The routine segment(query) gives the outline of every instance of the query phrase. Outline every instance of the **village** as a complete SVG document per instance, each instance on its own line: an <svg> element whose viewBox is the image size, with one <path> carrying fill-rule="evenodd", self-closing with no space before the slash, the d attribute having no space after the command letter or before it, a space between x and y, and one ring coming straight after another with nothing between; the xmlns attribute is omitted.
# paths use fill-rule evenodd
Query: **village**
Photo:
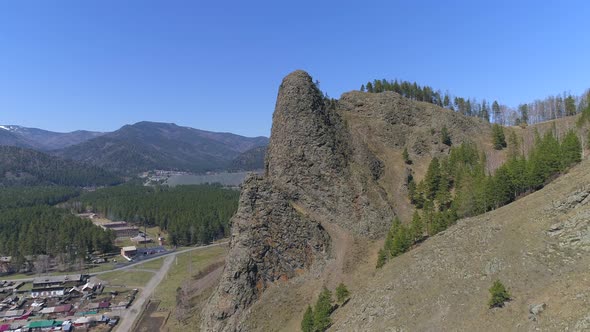
<svg viewBox="0 0 590 332"><path fill-rule="evenodd" d="M0 332L11 331L19 332L32 331L111 331L118 323L135 299L139 290L123 284L111 285L95 276L83 273L84 269L80 270L78 274L56 275L54 261L48 261L47 275L38 275L33 278L26 278L11 280L0 280ZM124 221L112 221L98 217L92 213L85 213L78 216L92 220L95 225L104 229L108 229L116 235L116 245L121 247L120 252L102 256L92 256L87 259L94 270L106 272L167 254L171 252L164 247L164 237L159 234L151 236L145 231ZM13 257L0 257L0 272L10 275L10 265Z"/></svg>
<svg viewBox="0 0 590 332"><path fill-rule="evenodd" d="M100 279L80 274L57 276L43 276L35 278L31 281L0 281L0 331L53 331L57 330L66 331L110 331L118 322L119 318L123 313L133 302L138 291L137 289L113 288L108 288Z"/></svg>

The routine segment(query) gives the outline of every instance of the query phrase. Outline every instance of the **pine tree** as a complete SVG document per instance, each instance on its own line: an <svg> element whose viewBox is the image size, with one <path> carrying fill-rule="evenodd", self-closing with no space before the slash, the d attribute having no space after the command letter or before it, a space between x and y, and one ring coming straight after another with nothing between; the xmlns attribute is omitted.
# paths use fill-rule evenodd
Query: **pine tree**
<svg viewBox="0 0 590 332"><path fill-rule="evenodd" d="M425 194L426 190L424 181L419 181L421 182L417 185L412 198L412 202L417 208L422 209L426 201Z"/></svg>
<svg viewBox="0 0 590 332"><path fill-rule="evenodd" d="M508 146L509 150L508 151L508 155L510 159L517 158L520 154L520 148L519 144L518 139L514 130L511 130L510 133L508 141Z"/></svg>
<svg viewBox="0 0 590 332"><path fill-rule="evenodd" d="M383 267L387 259L387 254L385 249L380 249L378 253L376 268L380 268Z"/></svg>
<svg viewBox="0 0 590 332"><path fill-rule="evenodd" d="M451 138L447 128L446 126L443 126L441 130L441 142L446 145L449 146L453 145L452 144Z"/></svg>
<svg viewBox="0 0 590 332"><path fill-rule="evenodd" d="M491 294L491 298L488 303L490 308L499 307L503 307L505 302L510 300L510 295L503 284L497 279L493 284L489 290L490 294Z"/></svg>
<svg viewBox="0 0 590 332"><path fill-rule="evenodd" d="M314 332L314 316L312 308L308 304L308 306L304 314L301 324L301 328L302 332Z"/></svg>
<svg viewBox="0 0 590 332"><path fill-rule="evenodd" d="M336 289L336 297L338 302L341 303L342 303L349 298L350 294L346 286L342 283L340 283Z"/></svg>
<svg viewBox="0 0 590 332"><path fill-rule="evenodd" d="M451 104L450 99L448 94L445 94L444 97L443 102L443 106L446 108L450 108L451 106Z"/></svg>
<svg viewBox="0 0 590 332"><path fill-rule="evenodd" d="M315 331L323 331L327 330L332 323L330 316L332 309L332 294L325 286L320 294L313 311L313 317L314 315L313 323Z"/></svg>
<svg viewBox="0 0 590 332"><path fill-rule="evenodd" d="M366 86L366 88L367 92L372 93L374 92L373 84L370 82L368 82Z"/></svg>
<svg viewBox="0 0 590 332"><path fill-rule="evenodd" d="M422 240L422 239L424 235L424 228L421 217L417 210L415 210L413 216L412 221L410 227L410 233L414 243L415 242Z"/></svg>
<svg viewBox="0 0 590 332"><path fill-rule="evenodd" d="M438 192L441 179L440 166L438 158L434 157L429 165L424 181L425 185L425 194L426 198L431 200L435 198L436 193Z"/></svg>
<svg viewBox="0 0 590 332"><path fill-rule="evenodd" d="M503 129L499 124L494 124L492 127L492 137L493 145L496 150L502 150L503 148L507 146Z"/></svg>
<svg viewBox="0 0 590 332"><path fill-rule="evenodd" d="M494 101L492 105L492 111L495 123L502 124L502 122L501 115L502 115L500 106L498 102L496 101Z"/></svg>
<svg viewBox="0 0 590 332"><path fill-rule="evenodd" d="M402 154L403 159L406 164L412 164L412 162L409 157L409 153L408 152L407 147L404 147Z"/></svg>
<svg viewBox="0 0 590 332"><path fill-rule="evenodd" d="M410 237L409 231L407 227L403 225L399 225L396 229L393 237L393 241L391 251L391 256L395 257L400 255L405 252L409 249L412 243L412 239Z"/></svg>
<svg viewBox="0 0 590 332"><path fill-rule="evenodd" d="M361 92L365 92L365 86L366 85L362 84L360 90Z"/></svg>
<svg viewBox="0 0 590 332"><path fill-rule="evenodd" d="M574 130L570 130L565 136L561 145L562 163L562 169L565 169L576 163L580 162L581 160L582 147L579 139Z"/></svg>
<svg viewBox="0 0 590 332"><path fill-rule="evenodd" d="M565 106L566 116L571 116L576 114L576 110L575 99L574 100L573 96L569 95L565 100Z"/></svg>

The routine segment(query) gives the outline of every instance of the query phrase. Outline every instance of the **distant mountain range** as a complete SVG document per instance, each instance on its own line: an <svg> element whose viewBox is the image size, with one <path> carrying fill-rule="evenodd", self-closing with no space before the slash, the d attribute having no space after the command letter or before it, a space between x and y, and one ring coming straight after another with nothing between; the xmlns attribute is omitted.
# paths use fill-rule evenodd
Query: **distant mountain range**
<svg viewBox="0 0 590 332"><path fill-rule="evenodd" d="M21 147L25 147L41 151L50 151L64 148L81 143L100 136L105 133L79 130L67 133L60 133L34 128L30 128L14 125L0 125L0 145L16 146Z"/></svg>
<svg viewBox="0 0 590 332"><path fill-rule="evenodd" d="M128 174L155 169L180 170L201 173L209 171L242 170L260 169L263 165L265 148L269 142L267 137L246 137L228 133L210 132L169 123L140 122L132 125L126 125L116 131L108 133L77 131L69 133L57 133L40 129L9 125L0 125L0 145L16 146L46 152L63 159L73 160L100 167L107 170Z"/></svg>

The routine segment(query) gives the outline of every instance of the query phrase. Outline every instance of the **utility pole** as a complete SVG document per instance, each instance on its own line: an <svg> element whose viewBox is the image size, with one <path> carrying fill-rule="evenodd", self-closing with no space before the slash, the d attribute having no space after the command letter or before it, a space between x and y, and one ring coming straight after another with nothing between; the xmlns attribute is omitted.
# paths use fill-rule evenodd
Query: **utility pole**
<svg viewBox="0 0 590 332"><path fill-rule="evenodd" d="M191 277L192 279L192 250L190 250L189 253L189 281ZM190 229L191 237L191 243L190 241L191 247L193 244L193 239L195 230L194 225L191 225Z"/></svg>

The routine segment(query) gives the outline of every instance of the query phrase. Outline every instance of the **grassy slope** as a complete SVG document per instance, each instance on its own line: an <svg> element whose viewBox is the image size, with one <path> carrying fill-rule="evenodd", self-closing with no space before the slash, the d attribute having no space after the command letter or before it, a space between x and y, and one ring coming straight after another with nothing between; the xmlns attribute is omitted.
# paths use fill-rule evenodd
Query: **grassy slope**
<svg viewBox="0 0 590 332"><path fill-rule="evenodd" d="M343 116L352 135L353 139L367 145L371 151L384 162L384 172L378 184L386 191L397 214L405 221L409 221L414 210L407 198L407 190L404 185L406 168L401 156L403 148L407 146L414 162L411 167L417 180L421 180L432 157L446 155L449 149L440 142L440 128L447 125L456 146L463 141L474 141L480 149L486 152L489 170L493 170L502 164L506 158L507 150L495 151L492 146L490 125L478 119L467 118L427 103L415 103L393 95L383 95L367 94L360 96L353 91L354 106L346 105L346 96L338 112ZM251 313L244 324L246 329L261 331L298 330L300 321L307 304L314 302L324 284L333 289L341 281L345 282L353 292L371 292L363 287L376 273L374 268L378 249L382 246L382 241L375 242L364 239L349 239L341 243L339 238L330 233L333 241L334 259L328 262L328 267L321 272L313 271L300 278L296 278L286 282L278 282L264 293L259 301L252 306ZM523 129L518 127L505 128L507 138L510 130L514 130L522 141L525 151L532 141L536 127L541 134L553 127L553 122L540 124ZM575 116L554 121L559 134L574 126ZM373 291L380 293L383 289L379 284L372 284ZM487 286L481 288L486 295L483 303L487 302ZM421 153L417 153L415 147L423 143ZM455 262L451 261L446 263L453 268ZM340 330L349 330L341 326ZM388 301L381 306L388 306ZM321 216L315 219L321 221ZM395 264L389 263L389 268ZM414 292L420 292L418 287ZM387 327L383 325L378 330ZM344 251L344 255L337 254ZM437 302L436 298L430 300ZM437 283L436 278L432 282Z"/></svg>
<svg viewBox="0 0 590 332"><path fill-rule="evenodd" d="M419 330L530 330L538 327L544 330L580 329L588 322L590 273L587 268L590 258L586 254L587 244L576 244L574 230L574 237L551 237L547 231L557 222L575 221L590 214L590 206L586 205L559 213L553 208L577 191L590 184L590 161L585 161L570 172L541 190L502 208L480 216L463 220L445 232L428 240L419 247L393 260L363 283L351 286L353 294L351 302L334 314L335 325L332 330L382 330L386 329ZM488 310L489 288L496 278L501 279L513 295L513 300L503 309ZM529 304L547 303L547 308L536 321L529 319ZM583 228L582 237L589 229Z"/></svg>
<svg viewBox="0 0 590 332"><path fill-rule="evenodd" d="M211 293L207 290L197 297L191 300L192 308L187 320L181 322L177 320L174 314L176 303L176 290L178 287L185 286L190 277L189 270L189 261L192 261L192 277L191 282L195 282L194 277L204 270L210 265L222 261L227 253L227 246L210 247L205 250L182 254L178 255L177 263L173 263L168 275L156 289L154 296L154 300L161 301L158 310L172 312L165 326L168 331L176 331L188 329L199 325L199 312L202 305L202 301L206 300Z"/></svg>

